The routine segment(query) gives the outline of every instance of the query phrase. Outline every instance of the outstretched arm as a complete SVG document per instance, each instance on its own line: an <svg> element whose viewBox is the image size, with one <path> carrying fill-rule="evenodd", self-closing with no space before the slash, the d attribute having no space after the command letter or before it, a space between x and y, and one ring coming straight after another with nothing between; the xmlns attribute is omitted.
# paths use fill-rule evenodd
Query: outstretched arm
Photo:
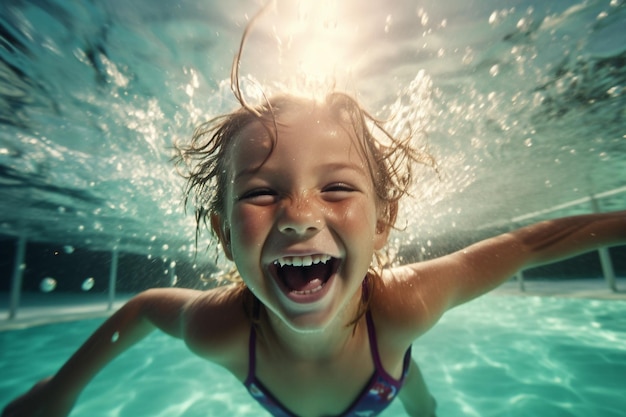
<svg viewBox="0 0 626 417"><path fill-rule="evenodd" d="M102 324L72 356L53 377L41 381L28 392L11 403L3 410L2 417L22 417L31 416L52 417L67 416L84 387L103 367L120 354L150 333L153 329L158 328L175 337L182 337L182 318L185 305L197 296L198 291L177 289L154 289L142 293L133 298Z"/></svg>
<svg viewBox="0 0 626 417"><path fill-rule="evenodd" d="M545 221L478 242L464 249L440 258L398 268L392 275L395 289L393 305L406 316L419 317L406 324L411 328L412 336L417 336L434 324L446 310L484 294L515 274L520 269L556 261L601 247L626 243L626 211L576 216Z"/></svg>
<svg viewBox="0 0 626 417"><path fill-rule="evenodd" d="M601 247L626 243L626 211L610 213L583 215L562 218L540 222L475 244L452 255L451 262L455 263L461 274L455 277L457 291L452 292L453 296L449 301L454 306L485 293L513 275L520 269L553 262L577 255Z"/></svg>

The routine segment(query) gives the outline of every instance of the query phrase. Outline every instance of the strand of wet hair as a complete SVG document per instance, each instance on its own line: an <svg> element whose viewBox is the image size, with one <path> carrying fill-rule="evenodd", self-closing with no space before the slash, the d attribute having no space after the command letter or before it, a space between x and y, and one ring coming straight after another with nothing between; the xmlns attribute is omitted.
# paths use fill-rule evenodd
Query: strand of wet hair
<svg viewBox="0 0 626 417"><path fill-rule="evenodd" d="M255 24L264 14L268 12L271 6L275 6L276 0L269 0L249 21L244 29L238 50L234 58L231 70L231 90L233 94L242 107L259 119L263 118L262 114L253 106L250 105L246 100L241 89L240 74L240 68L245 44L250 32ZM278 129L274 110L272 105L264 90L259 86L260 91L266 106L272 117L273 132L263 123L269 134L276 140L278 133Z"/></svg>
<svg viewBox="0 0 626 417"><path fill-rule="evenodd" d="M231 90L239 103L247 110L258 117L261 117L260 112L247 103L241 90L240 75L240 67L245 44L250 32L257 20L263 16L275 2L274 0L270 0L251 18L244 29L238 50L234 58L231 70ZM265 103L269 104L269 101L261 89Z"/></svg>

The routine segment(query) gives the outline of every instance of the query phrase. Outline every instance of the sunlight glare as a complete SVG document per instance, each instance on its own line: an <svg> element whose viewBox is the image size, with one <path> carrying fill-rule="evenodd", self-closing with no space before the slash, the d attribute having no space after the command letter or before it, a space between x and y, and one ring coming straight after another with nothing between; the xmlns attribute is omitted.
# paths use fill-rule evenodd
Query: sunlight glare
<svg viewBox="0 0 626 417"><path fill-rule="evenodd" d="M301 0L296 2L289 14L296 18L282 20L280 30L275 26L273 30L279 46L281 60L286 70L296 75L300 87L327 87L350 77L353 70L351 55L355 53L354 48L357 32L348 19L349 3L336 0Z"/></svg>

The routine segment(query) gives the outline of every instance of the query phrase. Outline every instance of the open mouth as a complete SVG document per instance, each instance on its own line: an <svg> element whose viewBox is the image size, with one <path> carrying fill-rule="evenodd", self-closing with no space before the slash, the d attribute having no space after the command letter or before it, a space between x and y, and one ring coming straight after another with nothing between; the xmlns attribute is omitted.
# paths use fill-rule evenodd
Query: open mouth
<svg viewBox="0 0 626 417"><path fill-rule="evenodd" d="M280 258L273 262L270 269L279 283L289 294L297 296L306 296L313 295L323 290L325 286L333 275L337 270L339 264L339 260L328 255L311 255L309 256L292 256Z"/></svg>

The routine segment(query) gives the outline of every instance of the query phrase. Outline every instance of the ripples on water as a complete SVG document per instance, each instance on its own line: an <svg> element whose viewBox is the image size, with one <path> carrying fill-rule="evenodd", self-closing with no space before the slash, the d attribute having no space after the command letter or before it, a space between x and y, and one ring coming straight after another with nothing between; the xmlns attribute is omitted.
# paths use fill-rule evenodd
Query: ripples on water
<svg viewBox="0 0 626 417"><path fill-rule="evenodd" d="M416 185L416 197L404 214L410 225L398 243L416 242L427 249L426 240L450 233L507 223L516 216L623 186L626 169L626 69L626 7L622 0L525 2L521 1L448 2L396 0L374 4L359 2L278 2L278 9L266 15L252 34L241 68L249 98L260 95L255 82L269 92L288 86L306 91L335 79L338 88L357 94L366 107L384 118L392 114L398 130L409 124L423 133L417 138L439 161L441 177L425 169ZM169 163L173 141L187 139L195 125L233 107L228 85L229 67L247 18L259 8L257 1L211 2L93 1L5 0L0 13L0 232L10 235L28 234L31 238L97 248L119 247L124 250L166 256L189 256L193 250L193 223L180 204L181 182ZM601 201L602 210L626 207L624 194ZM589 206L573 207L570 212L589 211Z"/></svg>
<svg viewBox="0 0 626 417"><path fill-rule="evenodd" d="M442 415L487 416L619 416L626 405L626 401L620 393L626 386L623 376L626 371L625 332L626 321L622 319L624 304L619 302L537 297L524 298L506 297L485 297L457 310L453 310L445 316L441 322L414 345L416 357L420 359L430 383L442 390L439 396L447 402L441 406Z"/></svg>

